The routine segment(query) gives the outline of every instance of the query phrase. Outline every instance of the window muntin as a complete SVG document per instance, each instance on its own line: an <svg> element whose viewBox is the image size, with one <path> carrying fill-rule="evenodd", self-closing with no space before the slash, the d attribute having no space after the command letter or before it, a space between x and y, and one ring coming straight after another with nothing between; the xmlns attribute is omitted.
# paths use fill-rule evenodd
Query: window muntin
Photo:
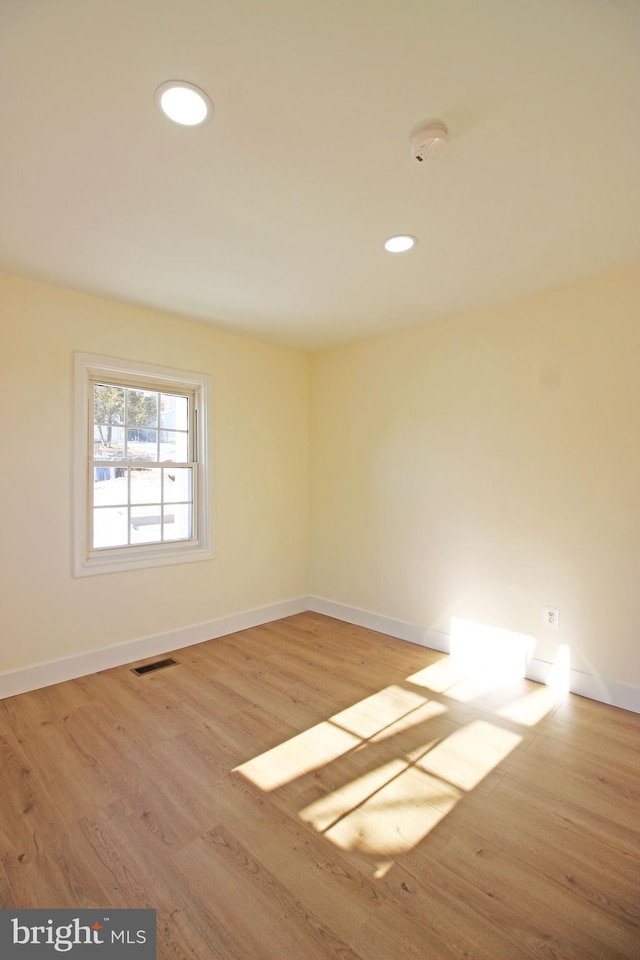
<svg viewBox="0 0 640 960"><path fill-rule="evenodd" d="M210 495L207 479L207 441L206 418L210 377L144 364L137 364L79 353L76 357L75 499L74 572L76 576L212 557Z"/></svg>
<svg viewBox="0 0 640 960"><path fill-rule="evenodd" d="M93 437L91 516L91 549L95 551L119 546L195 539L194 497L195 483L194 401L192 394L145 390L101 381L92 381L90 421ZM161 466L167 463L176 464L170 468Z"/></svg>

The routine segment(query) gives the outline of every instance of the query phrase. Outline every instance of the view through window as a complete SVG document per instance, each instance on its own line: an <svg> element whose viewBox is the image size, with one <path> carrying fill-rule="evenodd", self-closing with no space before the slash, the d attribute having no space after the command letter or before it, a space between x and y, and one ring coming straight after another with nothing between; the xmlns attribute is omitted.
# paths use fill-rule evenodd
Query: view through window
<svg viewBox="0 0 640 960"><path fill-rule="evenodd" d="M211 556L211 491L207 476L207 413L210 379L207 375L87 354L76 354L74 474L74 572L76 576L199 559Z"/></svg>
<svg viewBox="0 0 640 960"><path fill-rule="evenodd" d="M194 534L194 468L191 398L187 395L138 389L110 383L94 383L92 392L93 456L92 548L97 549L126 545L192 539Z"/></svg>

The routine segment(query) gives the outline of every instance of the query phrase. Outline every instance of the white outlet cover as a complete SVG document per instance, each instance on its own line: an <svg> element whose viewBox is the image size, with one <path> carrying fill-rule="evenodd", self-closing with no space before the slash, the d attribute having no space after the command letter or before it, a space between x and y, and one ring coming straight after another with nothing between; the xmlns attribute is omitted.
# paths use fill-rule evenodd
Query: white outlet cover
<svg viewBox="0 0 640 960"><path fill-rule="evenodd" d="M543 609L543 618L546 626L551 629L558 629L559 621L559 613L558 609L550 606L545 606Z"/></svg>

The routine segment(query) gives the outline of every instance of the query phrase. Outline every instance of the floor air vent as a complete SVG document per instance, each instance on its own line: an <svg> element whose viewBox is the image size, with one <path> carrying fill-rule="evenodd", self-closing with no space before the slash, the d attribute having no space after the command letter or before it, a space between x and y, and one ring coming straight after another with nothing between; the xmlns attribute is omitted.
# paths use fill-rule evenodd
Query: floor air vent
<svg viewBox="0 0 640 960"><path fill-rule="evenodd" d="M178 663L172 658L168 658L134 668L130 671L139 676L142 676L148 673L174 665Z"/></svg>

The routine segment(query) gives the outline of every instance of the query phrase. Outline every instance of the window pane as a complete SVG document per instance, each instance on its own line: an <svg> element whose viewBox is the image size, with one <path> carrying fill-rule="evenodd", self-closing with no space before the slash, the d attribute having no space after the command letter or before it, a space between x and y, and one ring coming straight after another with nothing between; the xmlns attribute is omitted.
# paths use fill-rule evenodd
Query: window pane
<svg viewBox="0 0 640 960"><path fill-rule="evenodd" d="M124 424L124 388L111 385L95 384L93 394L94 422L100 424Z"/></svg>
<svg viewBox="0 0 640 960"><path fill-rule="evenodd" d="M163 462L169 461L178 462L188 462L189 458L188 449L188 435L182 432L166 430L160 430L160 460Z"/></svg>
<svg viewBox="0 0 640 960"><path fill-rule="evenodd" d="M117 427L109 425L94 425L93 432L93 459L121 459L124 455L124 431L122 427Z"/></svg>
<svg viewBox="0 0 640 960"><path fill-rule="evenodd" d="M126 545L128 541L127 507L113 508L98 508L93 510L93 549Z"/></svg>
<svg viewBox="0 0 640 960"><path fill-rule="evenodd" d="M126 459L138 460L157 461L157 441L158 431L154 429L130 428L127 431L127 444Z"/></svg>
<svg viewBox="0 0 640 960"><path fill-rule="evenodd" d="M199 452L195 430L206 432L210 378L206 375L78 352L75 357L76 380L74 422L79 441L74 462L74 576L81 576L212 556L209 517L212 496L207 477L206 446Z"/></svg>
<svg viewBox="0 0 640 960"><path fill-rule="evenodd" d="M159 504L161 501L161 473L160 469L139 469L131 468L131 503L155 503Z"/></svg>
<svg viewBox="0 0 640 960"><path fill-rule="evenodd" d="M165 394L160 394L160 426L163 427L184 430L188 430L188 398Z"/></svg>
<svg viewBox="0 0 640 960"><path fill-rule="evenodd" d="M117 468L106 466L94 467L93 506L103 506L127 504L127 485L126 468Z"/></svg>
<svg viewBox="0 0 640 960"><path fill-rule="evenodd" d="M154 392L139 390L127 389L127 426L153 427L158 425L158 394Z"/></svg>
<svg viewBox="0 0 640 960"><path fill-rule="evenodd" d="M191 504L172 504L164 507L164 541L187 539L193 538L193 530L192 519L193 513Z"/></svg>
<svg viewBox="0 0 640 960"><path fill-rule="evenodd" d="M146 506L135 506L131 507L131 544L159 542L161 539L161 507L158 505L148 505Z"/></svg>
<svg viewBox="0 0 640 960"><path fill-rule="evenodd" d="M192 501L193 497L192 490L192 468L174 468L164 468L164 503L172 503L180 501Z"/></svg>

